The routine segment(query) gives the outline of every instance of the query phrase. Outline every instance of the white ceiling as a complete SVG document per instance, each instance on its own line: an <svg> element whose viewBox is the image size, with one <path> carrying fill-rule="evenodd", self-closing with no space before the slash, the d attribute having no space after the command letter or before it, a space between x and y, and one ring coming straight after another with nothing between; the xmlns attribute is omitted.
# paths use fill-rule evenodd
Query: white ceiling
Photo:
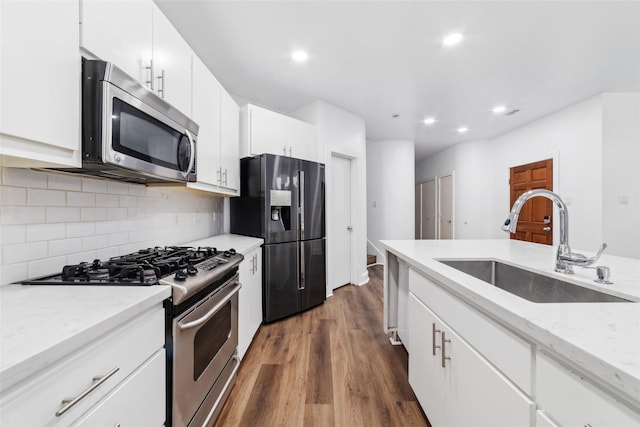
<svg viewBox="0 0 640 427"><path fill-rule="evenodd" d="M288 1L201 1L156 0L162 10L229 92L284 113L320 98L366 119L367 139L408 139L416 142L416 159L420 159L457 143L493 137L576 102L604 91L640 91L640 1L565 2L547 1ZM457 46L446 48L441 45L442 37L455 31L464 33L464 40ZM521 112L508 116L495 116L490 109L502 103ZM289 54L295 49L304 49L310 54L305 64L293 63ZM434 116L438 122L429 128L420 122L427 116ZM463 125L470 129L466 134L457 134L456 129Z"/></svg>

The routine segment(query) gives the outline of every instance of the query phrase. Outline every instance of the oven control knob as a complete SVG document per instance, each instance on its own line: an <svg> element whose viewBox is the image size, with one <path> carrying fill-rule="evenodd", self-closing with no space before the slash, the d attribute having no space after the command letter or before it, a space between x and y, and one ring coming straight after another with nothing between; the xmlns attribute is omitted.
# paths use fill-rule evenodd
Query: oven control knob
<svg viewBox="0 0 640 427"><path fill-rule="evenodd" d="M174 279L177 281L182 281L186 280L188 276L186 271L184 270L178 270L175 274Z"/></svg>
<svg viewBox="0 0 640 427"><path fill-rule="evenodd" d="M186 270L186 272L190 275L195 275L198 273L198 269L194 266L193 265L189 265Z"/></svg>

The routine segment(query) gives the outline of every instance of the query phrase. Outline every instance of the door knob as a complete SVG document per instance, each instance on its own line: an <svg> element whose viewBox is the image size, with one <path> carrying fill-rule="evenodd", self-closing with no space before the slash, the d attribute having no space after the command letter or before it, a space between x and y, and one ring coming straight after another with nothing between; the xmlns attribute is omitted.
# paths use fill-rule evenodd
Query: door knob
<svg viewBox="0 0 640 427"><path fill-rule="evenodd" d="M544 226L546 227L543 227L543 231L550 231L551 229L552 228L548 226Z"/></svg>
<svg viewBox="0 0 640 427"><path fill-rule="evenodd" d="M353 227L351 226L347 226L347 230L352 231Z"/></svg>

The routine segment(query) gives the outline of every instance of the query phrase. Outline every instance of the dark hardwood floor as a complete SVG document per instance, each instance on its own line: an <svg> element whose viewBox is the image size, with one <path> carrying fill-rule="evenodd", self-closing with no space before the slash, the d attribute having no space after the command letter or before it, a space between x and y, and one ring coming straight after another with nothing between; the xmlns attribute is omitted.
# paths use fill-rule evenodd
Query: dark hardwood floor
<svg viewBox="0 0 640 427"><path fill-rule="evenodd" d="M400 346L391 346L387 336L383 331L382 314L383 295L382 282L382 266L369 267L370 282L362 287L348 285L335 290L333 296L320 306L293 317L260 327L240 367L236 384L215 426L367 426L430 426L407 381L407 352Z"/></svg>

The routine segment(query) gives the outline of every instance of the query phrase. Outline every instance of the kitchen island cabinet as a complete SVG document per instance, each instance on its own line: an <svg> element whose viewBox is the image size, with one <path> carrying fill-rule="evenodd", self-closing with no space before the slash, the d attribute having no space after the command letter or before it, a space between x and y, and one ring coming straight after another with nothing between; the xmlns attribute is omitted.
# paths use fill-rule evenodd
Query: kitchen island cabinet
<svg viewBox="0 0 640 427"><path fill-rule="evenodd" d="M38 2L37 7L31 2L19 1L1 1L0 6L2 48L0 52L1 73L0 110L2 114L0 121L0 156L3 166L22 167L79 167L81 163L80 116L80 81L81 59L78 53L78 42L79 1L54 1Z"/></svg>
<svg viewBox="0 0 640 427"><path fill-rule="evenodd" d="M580 270L570 278L553 272L553 248L524 242L504 240L488 241L382 241L386 249L385 300L385 328L388 333L396 330L401 311L409 312L409 379L426 413L435 426L465 423L466 417L478 416L474 403L494 394L501 397L484 403L485 416L504 411L503 402L510 401L509 408L519 408L513 417L522 421L509 424L496 420L492 425L536 425L536 420L549 425L602 425L602 413L609 413L621 425L640 425L640 346L637 342L640 323L640 261L604 255L599 264L609 266L615 274L614 285L599 285L592 281L595 277L593 270ZM438 259L482 259L499 260L632 301L611 303L535 303L523 299L441 263ZM478 374L483 379L478 383L493 384L458 402L453 422L447 421L449 399L455 402L456 393L474 391L473 383L448 389L447 384L460 384L478 379ZM409 264L408 284L398 284L398 259ZM401 287L409 288L409 303L400 307L398 294ZM445 347L445 369L436 369L435 358L442 357L441 348ZM446 369L460 368L456 374L468 377L446 379ZM441 393L442 404L432 409L433 393ZM447 342L440 342L444 331ZM464 368L476 365L468 372Z"/></svg>
<svg viewBox="0 0 640 427"><path fill-rule="evenodd" d="M68 426L87 418L92 421L82 425L101 425L113 421L125 425L128 420L146 420L145 425L162 425L165 417L165 387L164 310L161 302L172 293L169 286L133 287L120 287L8 285L0 289L2 332L0 367L0 424L9 426L30 425ZM123 401L138 412L135 416L125 412L114 412L106 409L121 407ZM155 378L150 384L144 378Z"/></svg>

